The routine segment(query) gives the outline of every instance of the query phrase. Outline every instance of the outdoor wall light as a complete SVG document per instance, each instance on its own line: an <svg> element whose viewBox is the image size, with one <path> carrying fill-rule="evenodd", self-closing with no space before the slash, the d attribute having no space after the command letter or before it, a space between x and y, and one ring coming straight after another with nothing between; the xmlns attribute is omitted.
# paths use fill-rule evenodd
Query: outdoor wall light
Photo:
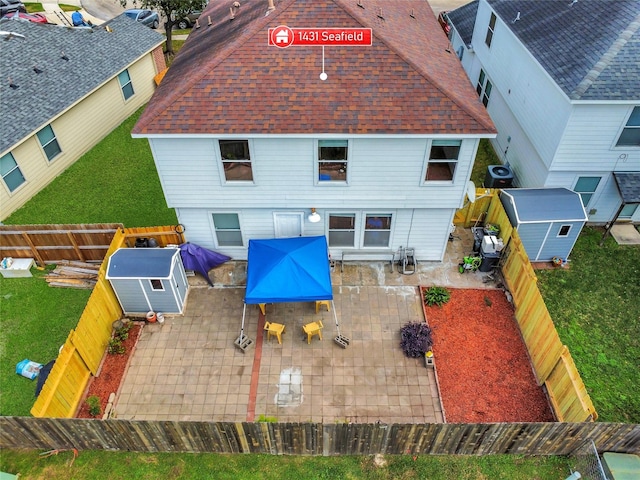
<svg viewBox="0 0 640 480"><path fill-rule="evenodd" d="M311 213L308 217L309 222L314 223L316 223L320 221L321 220L321 216L317 213L315 208L311 208Z"/></svg>

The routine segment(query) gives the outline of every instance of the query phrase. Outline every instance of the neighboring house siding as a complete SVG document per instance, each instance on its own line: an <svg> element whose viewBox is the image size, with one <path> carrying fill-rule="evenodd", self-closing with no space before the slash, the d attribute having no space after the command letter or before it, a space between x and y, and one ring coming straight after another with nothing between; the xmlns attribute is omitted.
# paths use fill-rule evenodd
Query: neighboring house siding
<svg viewBox="0 0 640 480"><path fill-rule="evenodd" d="M271 208L286 208L298 203L308 208L312 206L327 208L344 206L350 204L355 208L414 208L435 205L440 208L459 208L478 143L478 139L467 139L462 142L454 182L441 182L425 185L422 180L429 143L428 139L391 138L387 139L355 138L349 143L348 184L319 183L315 181L316 175L317 148L315 139L293 138L250 138L254 185L224 184L221 175L219 152L216 147L216 139L208 138L161 139L151 137L150 142L168 205L175 208L205 208L216 205L232 205L237 208L261 207L267 198Z"/></svg>
<svg viewBox="0 0 640 480"><path fill-rule="evenodd" d="M612 171L640 171L640 149L636 147L616 147L615 143L622 129L633 106L625 105L582 105L574 105L572 116L567 125L563 139L552 165L551 170L578 170L582 172L607 170Z"/></svg>
<svg viewBox="0 0 640 480"><path fill-rule="evenodd" d="M568 99L545 72L498 16L490 50L484 41L491 10L485 2L480 2L472 44L479 61L473 65L474 70L466 72L475 86L481 66L487 73L493 84L492 98L499 91L521 128L528 133L528 138L546 165L550 165L563 133L564 127L571 111ZM493 109L491 98L488 107L488 111L496 123L500 123L499 118L502 113ZM511 135L501 130L497 124L500 132L504 135Z"/></svg>
<svg viewBox="0 0 640 480"><path fill-rule="evenodd" d="M133 84L135 93L128 101L124 101L118 81L115 77L100 88L59 116L50 122L62 152L50 161L46 157L35 133L15 147L11 151L26 180L24 184L10 194L3 181L0 190L0 203L1 207L0 218L4 219L19 208L127 118L148 101L154 90L153 76L156 72L153 57L149 54L130 66L129 71Z"/></svg>

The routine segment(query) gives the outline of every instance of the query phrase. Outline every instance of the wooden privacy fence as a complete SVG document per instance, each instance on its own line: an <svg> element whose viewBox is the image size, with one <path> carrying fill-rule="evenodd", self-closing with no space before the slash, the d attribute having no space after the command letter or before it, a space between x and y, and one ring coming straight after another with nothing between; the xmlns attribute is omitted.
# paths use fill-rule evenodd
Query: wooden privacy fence
<svg viewBox="0 0 640 480"><path fill-rule="evenodd" d="M517 232L511 225L498 195L494 195L488 208L485 222L498 225L500 229L500 234L506 246L502 256L502 273L506 284L512 296L515 309L515 315L539 385L545 384L556 417L559 421L572 422L592 421L597 419L597 413L572 359L567 347L563 345L537 285L537 278Z"/></svg>
<svg viewBox="0 0 640 480"><path fill-rule="evenodd" d="M469 202L455 213L453 223L458 226L468 228L483 221L487 213L492 200L500 191L496 189L476 188L476 198L473 203Z"/></svg>
<svg viewBox="0 0 640 480"><path fill-rule="evenodd" d="M0 417L0 448L111 450L146 452L251 453L283 455L311 455L434 454L487 455L491 454L568 455L588 439L593 440L599 452L640 453L640 426L636 424L594 423L507 423L485 424L357 424L203 422L63 419L20 417Z"/></svg>
<svg viewBox="0 0 640 480"><path fill-rule="evenodd" d="M71 331L31 411L34 417L73 417L78 407L91 376L96 374L107 347L111 335L113 322L121 318L123 312L109 281L105 278L108 259L118 248L132 246L138 237L155 237L159 246L184 243L184 238L175 227L152 227L147 228L118 229L114 233L104 256L96 284L75 329Z"/></svg>
<svg viewBox="0 0 640 480"><path fill-rule="evenodd" d="M29 258L34 258L40 266L64 260L76 260L85 262L102 261L111 243L112 238L116 231L123 228L122 224L104 224L20 225L0 225L0 257Z"/></svg>

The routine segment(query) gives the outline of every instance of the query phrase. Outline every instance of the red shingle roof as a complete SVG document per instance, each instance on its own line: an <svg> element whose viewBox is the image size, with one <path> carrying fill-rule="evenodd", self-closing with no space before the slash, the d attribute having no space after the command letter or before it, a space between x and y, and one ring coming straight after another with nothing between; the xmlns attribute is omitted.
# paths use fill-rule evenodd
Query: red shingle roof
<svg viewBox="0 0 640 480"><path fill-rule="evenodd" d="M494 133L495 128L458 61L426 0L361 0L362 9L356 0L279 0L276 9L266 16L268 0L243 0L234 20L230 20L229 10L232 0L212 0L200 19L201 28L194 29L133 130L137 134L309 134L332 133L355 134L379 133L390 134L471 134ZM322 46L281 48L268 45L268 28L286 25L292 28L340 27L349 28L373 28L373 46L325 47L326 82L319 79L322 68Z"/></svg>

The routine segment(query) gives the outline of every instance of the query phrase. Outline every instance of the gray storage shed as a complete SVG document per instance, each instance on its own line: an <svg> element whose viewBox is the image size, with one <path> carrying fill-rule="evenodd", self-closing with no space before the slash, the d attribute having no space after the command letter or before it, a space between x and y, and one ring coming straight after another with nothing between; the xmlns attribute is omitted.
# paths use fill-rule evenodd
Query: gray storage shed
<svg viewBox="0 0 640 480"><path fill-rule="evenodd" d="M588 219L579 194L565 188L525 188L521 189L502 189L500 196L501 200L512 225L518 232L530 261L550 261L555 257L567 259L584 225Z"/></svg>
<svg viewBox="0 0 640 480"><path fill-rule="evenodd" d="M166 313L182 313L186 300L188 289L188 284L179 248L120 248L109 258L106 277L110 282L125 314L145 314L150 311Z"/></svg>

